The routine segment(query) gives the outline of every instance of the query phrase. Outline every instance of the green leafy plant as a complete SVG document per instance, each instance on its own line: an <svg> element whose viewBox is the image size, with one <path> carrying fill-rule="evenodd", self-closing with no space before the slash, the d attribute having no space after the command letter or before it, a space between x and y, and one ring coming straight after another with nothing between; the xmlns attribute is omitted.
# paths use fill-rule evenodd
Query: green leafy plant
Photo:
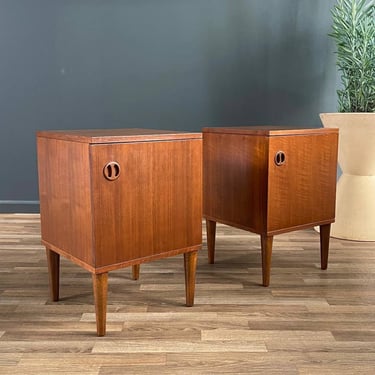
<svg viewBox="0 0 375 375"><path fill-rule="evenodd" d="M337 91L339 108L339 112L375 112L375 0L338 0L332 11L332 16L333 20L332 31L329 35L334 39L337 47L337 64L338 68L341 73L342 88Z"/></svg>

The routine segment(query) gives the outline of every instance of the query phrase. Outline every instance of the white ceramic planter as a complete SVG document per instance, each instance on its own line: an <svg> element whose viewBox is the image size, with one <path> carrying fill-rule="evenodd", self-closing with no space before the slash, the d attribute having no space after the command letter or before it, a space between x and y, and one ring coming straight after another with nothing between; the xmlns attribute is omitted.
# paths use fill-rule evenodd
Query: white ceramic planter
<svg viewBox="0 0 375 375"><path fill-rule="evenodd" d="M363 241L375 241L375 113L322 113L320 117L324 127L333 128L339 128L339 150L338 159L342 172L337 184L336 209L336 220L331 229L331 235L338 238Z"/></svg>

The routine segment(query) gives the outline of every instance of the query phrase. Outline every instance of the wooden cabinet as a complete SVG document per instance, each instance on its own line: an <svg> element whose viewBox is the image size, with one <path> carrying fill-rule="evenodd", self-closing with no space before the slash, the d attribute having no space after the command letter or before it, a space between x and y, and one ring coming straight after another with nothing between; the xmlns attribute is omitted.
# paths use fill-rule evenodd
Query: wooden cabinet
<svg viewBox="0 0 375 375"><path fill-rule="evenodd" d="M201 226L202 210L202 133L191 133L138 129L119 129L114 130L45 131L37 132L38 164L42 241L47 249L52 300L58 300L59 266L59 256L63 255L92 273L93 279L97 321L97 333L101 336L105 334L105 321L107 282L107 273L112 270L133 265L133 276L137 279L140 263L173 255L185 254L186 304L193 305L197 251L201 248L202 238Z"/></svg>
<svg viewBox="0 0 375 375"><path fill-rule="evenodd" d="M272 127L227 127L225 128L203 128L203 155L204 193L203 214L206 219L209 256L210 263L214 263L215 231L217 221L222 223L260 234L261 238L263 276L263 285L269 286L273 235L286 232L320 225L321 247L321 265L323 270L327 267L330 224L334 222L335 212L338 129L299 129Z"/></svg>

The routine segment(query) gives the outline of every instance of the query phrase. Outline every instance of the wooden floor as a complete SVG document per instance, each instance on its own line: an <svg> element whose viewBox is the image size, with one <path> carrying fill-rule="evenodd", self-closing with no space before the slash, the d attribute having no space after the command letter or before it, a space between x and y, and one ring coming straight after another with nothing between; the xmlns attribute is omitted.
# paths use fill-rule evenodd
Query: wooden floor
<svg viewBox="0 0 375 375"><path fill-rule="evenodd" d="M207 265L206 244L200 253L198 266L195 307L185 308L183 258L179 256L142 265L140 281L132 281L130 268L109 273L107 337L97 338L90 274L62 258L61 273L60 303L53 303L49 300L45 250L40 244L39 215L0 215L0 374L158 374L370 374L375 372L375 243L356 242L332 239L328 271L321 271L319 265L319 235L311 229L275 237L270 288L261 287L260 242L258 236L225 226L218 226L216 265Z"/></svg>

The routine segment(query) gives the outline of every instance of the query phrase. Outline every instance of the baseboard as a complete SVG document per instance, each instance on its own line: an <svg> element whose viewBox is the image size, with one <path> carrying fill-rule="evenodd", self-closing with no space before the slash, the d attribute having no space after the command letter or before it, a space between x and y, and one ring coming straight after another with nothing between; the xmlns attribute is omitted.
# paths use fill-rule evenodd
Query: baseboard
<svg viewBox="0 0 375 375"><path fill-rule="evenodd" d="M39 201L17 200L0 200L0 213L39 213L40 211Z"/></svg>

